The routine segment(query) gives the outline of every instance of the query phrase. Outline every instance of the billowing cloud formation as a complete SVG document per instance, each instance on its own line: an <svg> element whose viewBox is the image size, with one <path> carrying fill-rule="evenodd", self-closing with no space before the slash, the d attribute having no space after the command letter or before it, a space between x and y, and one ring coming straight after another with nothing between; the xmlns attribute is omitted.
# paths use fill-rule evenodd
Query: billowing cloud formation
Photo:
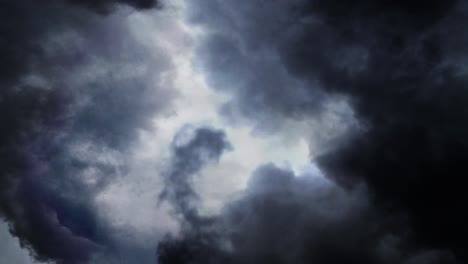
<svg viewBox="0 0 468 264"><path fill-rule="evenodd" d="M157 2L149 1L66 1L50 0L44 1L3 1L0 5L0 31L2 38L0 42L0 125L0 154L2 161L0 169L0 216L8 222L12 233L19 238L22 246L28 248L33 256L39 260L61 263L87 263L96 252L105 252L112 249L113 242L109 230L96 214L93 202L94 195L120 170L124 169L125 160L121 156L136 138L138 130L148 127L153 116L167 107L171 94L164 89L159 74L170 69L172 62L165 56L151 52L134 38L120 14L104 16L100 14L103 10L117 9L117 4L127 4L136 8L152 7Z"/></svg>
<svg viewBox="0 0 468 264"><path fill-rule="evenodd" d="M206 34L200 46L199 62L207 74L212 85L233 95L233 100L224 110L229 115L236 115L252 120L260 125L279 124L289 118L305 120L319 115L325 103L337 97L346 97L360 125L343 136L329 152L316 158L325 175L352 193L358 186L367 185L369 198L379 209L374 212L378 216L368 223L365 214L361 217L344 216L330 229L344 230L337 235L330 231L318 232L315 238L289 242L277 241L286 238L273 227L271 232L251 231L251 226L236 221L223 230L235 229L244 244L249 244L249 234L270 237L274 242L260 241L243 250L243 244L233 245L234 249L221 251L222 241L212 242L216 235L189 235L163 245L162 263L193 263L220 262L217 254L236 263L255 262L296 263L289 254L297 247L306 247L308 252L316 257L304 256L300 250L297 262L342 263L385 263L390 257L381 260L368 252L369 245L381 240L353 225L355 221L363 221L366 226L382 225L382 210L392 220L391 215L405 215L408 219L408 227L414 235L402 248L424 247L448 250L461 262L467 262L468 230L466 226L465 164L468 159L467 125L466 54L467 35L463 31L468 6L462 1L369 1L365 0L347 1L296 0L292 1L190 1L191 21L203 27ZM274 225L275 218L287 217L295 207L294 203L273 210L273 216L264 217L239 210L240 218L258 220L258 229ZM266 250L272 258L257 256L265 247L284 242L284 247L273 247ZM274 199L287 204L292 194L274 194ZM307 204L314 201L314 197L304 197L304 201L293 201L304 205L303 212L307 212ZM245 198L242 208L249 208L255 204L254 200ZM311 227L322 218L310 218ZM355 247L348 247L348 236L358 240L349 243ZM324 208L332 206L332 202L324 199ZM401 258L389 263L406 263ZM431 263L422 257L417 263ZM179 257L184 252L190 256L186 259ZM297 232L292 226L284 232ZM320 252L328 252L325 257L320 256ZM315 236L313 231L306 235ZM228 242L236 239L228 237Z"/></svg>
<svg viewBox="0 0 468 264"><path fill-rule="evenodd" d="M246 121L258 130L276 133L288 130L288 124L318 119L334 134L322 150L313 150L315 162L325 177L294 172L271 165L260 166L253 174L247 188L217 214L206 216L191 181L230 147L223 132L208 128L183 130L175 138L171 148L168 169L162 179L161 198L173 206L173 215L180 223L180 230L158 244L159 263L406 263L467 263L468 230L466 226L464 165L468 158L467 126L466 57L467 38L462 25L467 23L468 4L459 0L376 0L279 0L275 1L247 0L237 1L185 0L191 23L203 29L192 33L202 39L194 57L210 86L229 95L230 100L221 110L227 121ZM128 170L126 162L140 131L150 127L152 118L168 110L173 94L166 88L174 81L172 59L186 72L189 58L171 57L158 50L149 50L141 40L142 33L130 30L125 20L129 11L161 6L156 1L106 0L47 0L37 3L31 0L19 0L0 3L0 111L0 152L2 163L0 170L0 214L19 241L37 260L68 264L93 263L143 262L151 259L146 248L116 235L112 225L97 212L95 198L108 183ZM310 134L312 147L324 147L312 141L321 140Z"/></svg>
<svg viewBox="0 0 468 264"><path fill-rule="evenodd" d="M229 150L231 147L223 131L213 129L204 127L195 129L187 125L177 133L172 144L172 148L173 156L169 171L165 177L165 186L160 199L169 201L174 208L176 215L180 216L182 221L186 221L191 224L196 223L202 219L198 212L197 203L198 196L192 186L193 178L205 166L211 162L215 162L219 160L224 151Z"/></svg>
<svg viewBox="0 0 468 264"><path fill-rule="evenodd" d="M170 237L161 243L159 249L159 259L160 263L340 263L410 263L414 264L445 263L456 263L450 253L410 246L412 235L407 228L405 217L390 217L370 204L363 188L349 192L323 178L312 175L295 175L291 171L278 168L273 165L265 165L257 170L251 178L247 189L241 197L227 205L218 217L207 217L201 219L185 218L186 227L179 237Z"/></svg>

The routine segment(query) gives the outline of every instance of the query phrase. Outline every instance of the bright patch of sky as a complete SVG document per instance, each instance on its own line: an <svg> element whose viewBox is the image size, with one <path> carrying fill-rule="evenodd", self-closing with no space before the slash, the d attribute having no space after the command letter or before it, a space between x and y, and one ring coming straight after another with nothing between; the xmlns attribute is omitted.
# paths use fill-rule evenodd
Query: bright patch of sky
<svg viewBox="0 0 468 264"><path fill-rule="evenodd" d="M132 31L139 40L159 53L163 50L170 56L175 66L174 71L163 73L162 86L166 83L176 88L178 94L171 111L162 118L160 116L154 120L154 129L141 131L139 143L132 149L130 157L125 157L131 168L120 175L96 197L96 204L103 219L109 222L116 231L116 236L124 237L130 244L143 243L156 248L158 238L168 232L177 230L176 222L171 218L170 209L166 204L158 204L158 197L162 188L161 174L166 168L170 155L170 145L174 136L179 129L188 124L195 126L208 126L224 130L234 149L223 155L219 163L208 166L200 174L195 186L200 195L203 208L207 213L215 213L231 198L244 189L250 175L260 165L270 163L289 168L298 174L307 173L318 175L320 171L310 162L308 124L296 123L291 131L280 131L274 134L263 134L253 133L253 128L247 124L232 125L226 122L219 113L220 106L230 98L208 86L202 73L194 68L195 48L201 33L198 29L190 28L184 21L184 3L180 0L170 4L165 11L131 12L125 16ZM19 246L17 242L6 230L6 224L0 224L0 235L9 237L0 239L9 245L1 250L24 252L20 254L15 253L17 260L6 255L9 263L15 264L32 263L29 256ZM92 172L84 180L93 183ZM292 132L296 140L290 140ZM155 89L161 85L155 83Z"/></svg>
<svg viewBox="0 0 468 264"><path fill-rule="evenodd" d="M219 93L207 85L202 72L194 69L195 48L201 32L191 28L184 21L184 4L180 1L169 5L164 12L157 14L152 12L131 14L128 18L129 24L138 38L143 42L157 50L163 49L172 59L175 66L175 72L168 72L163 80L176 87L178 95L170 112L163 118L159 117L154 120L154 130L142 131L140 143L134 149L129 174L113 183L97 197L97 203L102 209L103 214L119 229L133 229L137 235L154 237L155 233L163 233L177 228L168 213L168 208L158 204L158 196L162 187L161 176L170 157L170 145L176 132L185 125L208 126L224 130L233 147L232 151L225 153L219 163L208 166L201 172L195 185L201 197L203 208L209 213L215 213L229 199L244 188L247 181L253 171L262 164L273 163L281 167L287 167L298 173L311 172L318 175L318 169L310 162L309 147L306 130L293 141L289 140L290 134L277 133L273 135L259 135L252 132L253 128L246 124L233 126L226 122L219 113L220 106L229 99L227 95Z"/></svg>
<svg viewBox="0 0 468 264"><path fill-rule="evenodd" d="M11 264L36 264L37 262L32 259L28 252L20 247L18 238L12 236L9 232L8 224L0 220L0 239L1 243L0 250L0 263Z"/></svg>

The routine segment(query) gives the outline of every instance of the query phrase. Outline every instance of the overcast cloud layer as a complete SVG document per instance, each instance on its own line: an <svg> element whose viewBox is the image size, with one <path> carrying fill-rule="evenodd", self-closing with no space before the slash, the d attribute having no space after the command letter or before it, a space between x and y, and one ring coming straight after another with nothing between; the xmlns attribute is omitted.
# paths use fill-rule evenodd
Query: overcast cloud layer
<svg viewBox="0 0 468 264"><path fill-rule="evenodd" d="M235 98L225 106L225 114L231 118L249 119L258 126L281 125L286 119L307 119L320 117L327 102L343 98L350 105L358 124L351 123L347 133L332 142L333 146L315 158L327 177L337 184L336 188L352 192L364 184L369 202L379 209L369 209L378 216L385 216L383 221L377 217L366 224L366 214L359 215L360 223L368 227L403 218L408 231L399 231L387 226L382 229L407 242L399 247L405 257L396 259L376 254L376 250L366 244L374 245L385 242L384 236L362 233L353 224L352 216L339 216L335 219L325 220L319 215L306 220L307 224L324 221L333 226L334 221L343 221L331 230L346 229L336 235L305 229L290 227L288 220L269 229L271 221L284 215L297 222L288 205L272 209L268 199L288 204L289 195L277 193L266 194L264 210L254 210L252 214L242 211L254 202L245 197L238 217L260 222L257 226L244 225L242 220L232 221L226 229L235 229L234 234L223 238L230 246L223 253L221 241L214 241L210 233L200 237L190 232L166 248L161 258L164 263L173 263L171 257L187 254L182 263L228 262L239 263L347 263L380 263L431 262L424 258L410 258L412 250L424 248L440 249L453 257L450 262L466 262L466 229L464 179L467 154L466 129L466 77L464 65L466 38L462 31L466 22L466 4L461 1L299 1L191 1L191 22L203 28L207 33L199 49L199 62L215 89L226 90ZM269 234L271 239L252 244L246 252L244 246L251 240L264 238ZM287 243L289 232L300 232ZM308 197L303 204L314 204L314 197ZM231 209L219 217L230 219ZM323 206L331 206L333 201L324 199ZM393 252L390 247L383 252Z"/></svg>
<svg viewBox="0 0 468 264"><path fill-rule="evenodd" d="M171 70L171 59L160 52L150 51L132 35L126 22L125 12L131 12L130 8L145 8L158 4L150 1L44 1L40 2L24 0L2 2L0 30L2 35L1 50L1 122L0 152L2 157L1 180L1 214L9 224L11 231L37 260L52 261L59 263L85 263L91 260L92 253L111 250L114 242L109 229L99 220L92 202L94 195L125 168L125 153L136 137L138 130L148 127L153 116L167 107L172 96L169 87L164 87L160 74ZM104 14L114 10L121 13L116 15ZM118 2L129 6L117 6Z"/></svg>
<svg viewBox="0 0 468 264"><path fill-rule="evenodd" d="M102 264L127 263L195 264L220 263L338 263L407 264L468 263L468 233L466 212L465 165L468 160L468 110L466 63L468 40L466 32L468 5L462 0L391 1L387 0L240 0L141 1L135 0L43 0L8 0L0 4L0 160L0 263Z"/></svg>

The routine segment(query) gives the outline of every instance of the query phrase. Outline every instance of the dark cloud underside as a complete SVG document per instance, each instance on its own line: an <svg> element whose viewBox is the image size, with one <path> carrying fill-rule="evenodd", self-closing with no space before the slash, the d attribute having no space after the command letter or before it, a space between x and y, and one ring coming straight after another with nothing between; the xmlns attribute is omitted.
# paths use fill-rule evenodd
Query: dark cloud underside
<svg viewBox="0 0 468 264"><path fill-rule="evenodd" d="M188 217L184 219L185 228L179 236L169 237L159 245L159 263L299 263L411 263L415 264L444 263L456 263L453 257L450 253L422 248L411 245L412 233L408 230L404 216L394 216L390 217L369 203L363 189L349 192L329 181L309 175L294 175L291 171L280 169L272 165L266 165L258 169L253 175L246 190L241 197L227 205L219 217L194 218Z"/></svg>
<svg viewBox="0 0 468 264"><path fill-rule="evenodd" d="M139 9L143 9L159 7L160 5L159 1L155 0L68 0L69 2L84 6L91 8L96 11L109 11L113 5L118 4L125 4L133 7Z"/></svg>
<svg viewBox="0 0 468 264"><path fill-rule="evenodd" d="M180 215L183 221L187 221L190 223L196 222L203 219L198 212L198 196L192 186L193 179L204 167L210 163L218 161L223 153L231 148L230 144L227 140L223 131L205 127L198 128L194 128L190 126L185 126L176 134L171 146L173 156L170 164L169 170L165 176L165 185L163 191L160 196L161 201L167 200L174 208L176 215Z"/></svg>
<svg viewBox="0 0 468 264"><path fill-rule="evenodd" d="M384 212L408 217L407 225L414 237L398 248L404 252L420 247L435 248L452 252L461 263L467 262L468 230L466 224L466 163L468 159L467 123L468 115L466 108L468 99L466 74L467 36L464 29L468 7L464 1L368 1L364 0L346 1L297 0L291 1L218 1L191 1L191 22L204 27L207 33L199 50L199 62L207 74L212 85L235 96L226 108L228 113L237 113L266 127L270 123L280 124L288 118L306 120L320 114L324 104L336 96L346 96L360 124L359 128L343 136L331 150L317 159L320 166L328 177L350 192L363 185L368 186L369 200ZM227 226L243 234L271 236L269 241L252 244L247 254L238 248L220 250L222 242L212 242L216 235L203 236L188 234L178 240L164 244L162 263L219 263L218 254L234 263L311 263L384 263L392 258L382 260L367 251L367 242L378 243L386 239L366 233L353 234L353 217L343 216L336 228L344 230L338 235L326 232L311 240L304 235L281 247L265 249L266 255L259 256L267 245L281 245L284 234L274 232L281 227L286 233L299 231L284 224L262 233L237 221ZM264 197L286 204L282 207L266 210L274 217L265 217L240 210L240 217L250 217L259 221L259 228L268 227L273 219L295 215L290 212L294 206L288 204L290 193ZM389 263L432 263L420 256L417 260L397 259ZM369 222L377 225L386 221L378 218L386 214L370 208L378 217ZM302 246L314 257L290 253ZM314 197L305 197L300 203L314 203ZM177 249L188 254L187 258L177 257ZM254 202L246 198L244 207L252 206ZM321 218L306 220L312 225ZM328 207L331 201L323 200L324 207ZM365 213L359 221L367 222ZM229 210L219 217L229 216ZM326 257L319 256L321 252L327 252ZM348 236L358 240L350 242ZM440 259L433 263L446 263ZM227 241L235 240L228 235ZM249 244L249 238L242 241Z"/></svg>
<svg viewBox="0 0 468 264"><path fill-rule="evenodd" d="M181 224L180 234L166 237L159 245L157 252L160 264L194 263L351 263L394 264L467 263L468 234L466 210L466 165L468 161L467 58L468 36L466 32L468 5L462 0L376 0L244 0L238 1L186 0L190 23L205 28L195 59L211 86L230 95L232 99L220 110L225 118L247 120L258 129L274 133L292 120L305 121L323 117L330 104L339 99L346 100L358 122L315 159L326 177L301 175L270 165L260 166L252 176L246 190L225 206L218 215L208 217L200 213L198 195L192 185L193 179L207 165L218 160L231 147L223 131L209 128L183 130L175 137L160 199L173 207L173 215ZM44 0L9 0L0 2L0 216L8 222L11 231L37 260L68 264L100 262L95 258L117 255L123 251L109 226L98 217L93 201L96 194L121 171L125 171L125 156L141 130L150 126L151 119L170 105L173 94L161 85L160 73L169 73L173 66L170 57L137 41L120 12L127 9L141 10L160 7L160 2L143 0ZM139 257L148 253L135 244L124 249Z"/></svg>

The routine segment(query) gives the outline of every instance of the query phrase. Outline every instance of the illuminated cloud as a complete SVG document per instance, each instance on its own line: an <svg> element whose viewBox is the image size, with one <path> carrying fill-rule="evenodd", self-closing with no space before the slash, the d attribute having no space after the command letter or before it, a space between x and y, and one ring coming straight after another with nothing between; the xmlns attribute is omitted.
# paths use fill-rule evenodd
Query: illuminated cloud
<svg viewBox="0 0 468 264"><path fill-rule="evenodd" d="M0 5L0 124L0 153L2 161L0 172L0 263L110 264L119 263L345 263L406 264L465 263L468 232L466 228L464 165L468 157L466 71L467 39L463 27L468 6L462 1L312 0L247 1L185 0L166 1L108 0L47 0L37 3L31 0L8 0Z"/></svg>

